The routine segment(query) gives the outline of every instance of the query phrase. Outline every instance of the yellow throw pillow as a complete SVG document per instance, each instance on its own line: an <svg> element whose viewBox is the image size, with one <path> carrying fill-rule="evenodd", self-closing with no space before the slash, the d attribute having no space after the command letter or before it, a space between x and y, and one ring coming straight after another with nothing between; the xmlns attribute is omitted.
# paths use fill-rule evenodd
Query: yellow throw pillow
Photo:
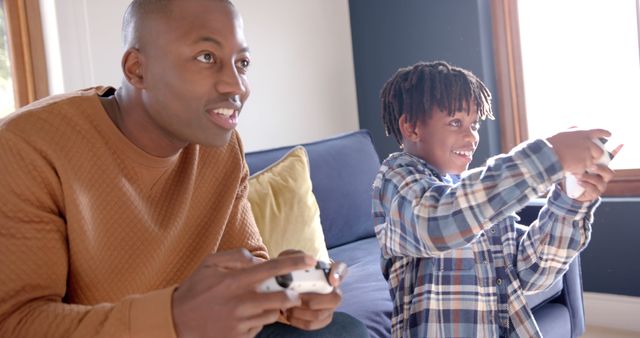
<svg viewBox="0 0 640 338"><path fill-rule="evenodd" d="M250 177L248 198L252 209L255 220L270 257L276 257L281 252L288 249L294 249L301 250L317 258L328 262L329 258L320 221L319 208L312 190L307 153L303 146L296 146L275 163Z"/></svg>

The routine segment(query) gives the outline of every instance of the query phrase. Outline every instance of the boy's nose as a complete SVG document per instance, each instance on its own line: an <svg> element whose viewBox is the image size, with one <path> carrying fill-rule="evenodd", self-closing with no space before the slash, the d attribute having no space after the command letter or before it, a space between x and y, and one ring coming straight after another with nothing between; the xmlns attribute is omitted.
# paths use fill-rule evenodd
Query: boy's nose
<svg viewBox="0 0 640 338"><path fill-rule="evenodd" d="M469 128L465 130L464 135L464 139L467 141L473 141L474 143L479 139L479 135L478 132L470 128Z"/></svg>

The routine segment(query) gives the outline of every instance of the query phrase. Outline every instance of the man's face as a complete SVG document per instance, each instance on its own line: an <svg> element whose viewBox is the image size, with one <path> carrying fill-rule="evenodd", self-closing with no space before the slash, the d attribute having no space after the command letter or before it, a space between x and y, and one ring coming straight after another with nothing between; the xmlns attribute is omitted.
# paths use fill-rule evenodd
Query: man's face
<svg viewBox="0 0 640 338"><path fill-rule="evenodd" d="M479 136L478 132L479 124L478 114L474 110L468 115L466 111L458 112L453 116L448 116L447 113L435 108L430 119L417 122L416 129L419 139L415 148L416 155L420 157L432 165L442 173L460 174L467 169L470 162L479 142Z"/></svg>
<svg viewBox="0 0 640 338"><path fill-rule="evenodd" d="M223 1L197 0L180 0L171 2L171 13L164 15L153 16L141 29L139 50L143 61L142 66L143 85L142 98L150 123L172 144L183 146L190 142L210 146L220 146L228 143L232 130L236 127L241 109L249 94L247 71L250 60L241 19L235 9Z"/></svg>

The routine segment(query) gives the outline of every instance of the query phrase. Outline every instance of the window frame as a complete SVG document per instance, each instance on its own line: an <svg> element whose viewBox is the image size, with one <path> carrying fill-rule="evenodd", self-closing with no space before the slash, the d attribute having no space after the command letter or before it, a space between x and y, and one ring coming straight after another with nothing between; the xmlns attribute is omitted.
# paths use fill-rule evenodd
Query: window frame
<svg viewBox="0 0 640 338"><path fill-rule="evenodd" d="M507 152L518 144L528 139L528 131L522 65L517 0L491 0L491 7L493 38L494 58L496 70L496 80L498 103L500 108L499 117L501 144L501 152ZM609 183L603 196L613 196L620 197L640 195L640 168L616 170L615 176ZM636 10L638 19L639 47L640 45L640 0L636 0Z"/></svg>
<svg viewBox="0 0 640 338"><path fill-rule="evenodd" d="M48 80L46 61L39 2L38 0L4 0L3 5L6 21L11 69L11 76L14 87L14 93L16 109L34 101L49 95Z"/></svg>

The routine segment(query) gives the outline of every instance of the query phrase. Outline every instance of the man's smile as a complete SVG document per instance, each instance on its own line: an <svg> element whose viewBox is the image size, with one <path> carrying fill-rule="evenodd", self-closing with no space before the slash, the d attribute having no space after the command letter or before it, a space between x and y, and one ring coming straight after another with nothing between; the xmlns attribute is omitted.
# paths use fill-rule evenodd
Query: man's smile
<svg viewBox="0 0 640 338"><path fill-rule="evenodd" d="M238 123L239 110L230 108L217 108L213 109L207 109L206 112L212 122L224 129L229 130L236 128Z"/></svg>

